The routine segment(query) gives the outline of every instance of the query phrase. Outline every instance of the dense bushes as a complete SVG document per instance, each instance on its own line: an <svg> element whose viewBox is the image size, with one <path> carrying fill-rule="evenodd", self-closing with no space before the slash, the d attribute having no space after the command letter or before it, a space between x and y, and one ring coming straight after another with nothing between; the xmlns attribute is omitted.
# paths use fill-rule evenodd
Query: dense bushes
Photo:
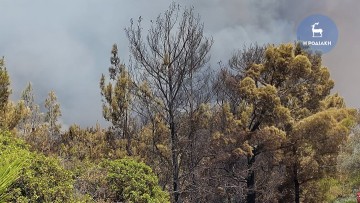
<svg viewBox="0 0 360 203"><path fill-rule="evenodd" d="M45 156L36 152L30 152L27 145L21 140L15 137L8 132L1 132L0 137L0 156L2 161L0 167L0 194L1 202L5 201L18 202L68 202L121 201L139 203L160 203L169 202L169 195L158 186L158 179L149 166L141 162L128 158L113 160L106 160L102 161L98 164L87 162L77 162L79 165L74 172L64 169L58 158Z"/></svg>

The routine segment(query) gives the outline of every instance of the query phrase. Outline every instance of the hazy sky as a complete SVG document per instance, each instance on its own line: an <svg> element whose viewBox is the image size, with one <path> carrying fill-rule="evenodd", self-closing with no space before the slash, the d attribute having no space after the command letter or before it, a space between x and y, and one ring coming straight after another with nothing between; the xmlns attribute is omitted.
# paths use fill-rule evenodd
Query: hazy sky
<svg viewBox="0 0 360 203"><path fill-rule="evenodd" d="M144 26L148 25L150 20L166 10L171 2L167 0L66 0L59 1L50 0L0 0L0 56L5 56L6 63L12 81L13 99L17 99L28 82L32 82L37 102L43 106L47 93L51 90L55 91L60 102L63 115L62 119L65 125L76 123L85 126L93 126L96 122L105 123L101 115L101 100L99 86L99 79L102 73L107 73L111 48L114 43L118 44L120 57L126 63L129 55L127 39L124 30L130 23L130 19L142 16ZM360 86L359 69L358 61L360 46L359 38L360 34L360 19L358 15L360 8L359 0L240 0L184 0L177 2L184 6L193 5L200 15L205 26L205 36L213 36L214 42L211 53L212 58L210 65L216 68L219 60L226 63L233 52L246 44L257 42L258 44L271 43L294 42L296 38L296 27L302 19L312 14L321 14L329 16L337 24L339 32L339 39L336 47L330 52L324 55L324 64L329 67L336 86L334 91L338 92L346 99L348 106L360 108L360 95L356 89Z"/></svg>

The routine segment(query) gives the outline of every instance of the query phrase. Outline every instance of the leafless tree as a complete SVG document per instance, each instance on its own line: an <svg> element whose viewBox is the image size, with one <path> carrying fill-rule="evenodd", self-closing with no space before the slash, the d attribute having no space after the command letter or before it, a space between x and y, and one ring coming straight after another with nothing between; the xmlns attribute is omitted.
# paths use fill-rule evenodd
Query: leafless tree
<svg viewBox="0 0 360 203"><path fill-rule="evenodd" d="M143 36L143 30L141 24L142 19L140 17L136 25L133 21L126 31L130 44L131 55L135 62L135 66L136 74L140 76L140 80L146 83L150 90L152 96L148 98L150 103L153 102L159 111L169 128L169 146L171 153L172 197L174 202L181 202L181 188L182 180L180 165L182 156L182 152L180 140L180 120L185 111L194 111L194 98L196 91L193 83L196 74L200 73L202 68L205 66L209 59L208 53L212 45L212 39L204 37L203 32L204 27L200 20L199 16L194 14L194 8L189 8L181 9L179 5L173 3L166 12L158 16L155 22L151 22L151 26L146 36ZM199 101L206 100L206 97L199 97Z"/></svg>

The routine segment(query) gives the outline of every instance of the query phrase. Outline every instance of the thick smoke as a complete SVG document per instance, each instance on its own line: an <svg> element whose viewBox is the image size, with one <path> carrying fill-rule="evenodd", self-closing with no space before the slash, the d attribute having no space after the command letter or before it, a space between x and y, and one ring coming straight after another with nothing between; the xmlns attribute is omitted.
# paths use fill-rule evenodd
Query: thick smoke
<svg viewBox="0 0 360 203"><path fill-rule="evenodd" d="M97 121L105 123L101 115L101 101L98 84L101 73L106 73L108 68L111 45L116 42L119 47L119 54L125 63L128 58L128 45L124 30L129 24L130 18L136 18L140 16L144 17L144 25L168 8L170 2L163 0L118 1L114 0L99 1L93 0L63 1L17 0L19 1L3 0L0 7L0 25L2 29L0 40L0 55L5 56L8 69L12 78L13 99L17 99L28 82L32 81L37 98L37 102L42 105L49 90L55 90L61 104L63 115L63 120L66 125L76 123L86 126L93 125ZM356 0L333 1L329 0L305 0L301 1L277 0L231 0L227 1L213 0L184 0L178 2L183 6L193 6L200 15L205 26L205 35L214 37L214 43L211 54L211 66L217 67L216 63L221 60L226 63L233 52L246 44L257 42L258 44L292 42L296 39L296 26L305 17L312 14L323 14L332 18L338 26L339 32L339 38L337 46L329 53L324 56L324 62L330 69L336 84L336 91L343 95L350 106L359 107L360 96L351 87L360 86L360 81L356 77L359 72L356 59L360 44L355 38L360 35L360 18L355 16L360 8L360 1Z"/></svg>

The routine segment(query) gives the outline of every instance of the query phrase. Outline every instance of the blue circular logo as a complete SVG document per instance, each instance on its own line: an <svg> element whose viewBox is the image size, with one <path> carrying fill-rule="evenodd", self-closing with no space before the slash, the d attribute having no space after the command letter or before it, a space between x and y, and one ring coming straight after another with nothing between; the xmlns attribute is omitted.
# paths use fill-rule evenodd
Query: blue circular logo
<svg viewBox="0 0 360 203"><path fill-rule="evenodd" d="M335 24L329 17L322 15L312 15L305 18L299 25L297 29L297 36L299 43L305 47L309 47L313 51L321 52L322 53L326 53L330 51L336 45L338 38L338 30Z"/></svg>

